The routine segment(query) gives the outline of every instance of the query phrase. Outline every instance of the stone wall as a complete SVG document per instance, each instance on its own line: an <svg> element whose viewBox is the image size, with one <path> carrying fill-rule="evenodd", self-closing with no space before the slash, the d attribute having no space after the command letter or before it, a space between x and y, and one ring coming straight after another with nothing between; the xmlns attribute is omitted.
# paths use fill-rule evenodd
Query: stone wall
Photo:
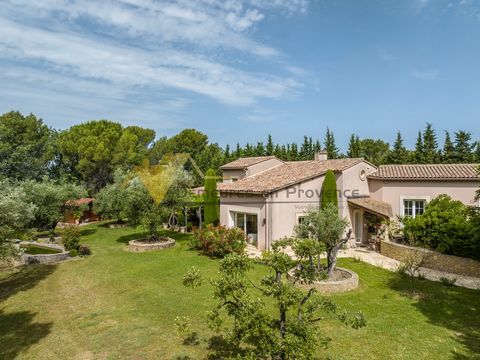
<svg viewBox="0 0 480 360"><path fill-rule="evenodd" d="M425 249L412 247L387 241L381 241L380 252L381 254L399 261L403 261L408 254L413 252L420 251L426 255L426 259L423 267L435 270L443 271L465 276L480 277L480 262L472 259L443 254L433 251Z"/></svg>

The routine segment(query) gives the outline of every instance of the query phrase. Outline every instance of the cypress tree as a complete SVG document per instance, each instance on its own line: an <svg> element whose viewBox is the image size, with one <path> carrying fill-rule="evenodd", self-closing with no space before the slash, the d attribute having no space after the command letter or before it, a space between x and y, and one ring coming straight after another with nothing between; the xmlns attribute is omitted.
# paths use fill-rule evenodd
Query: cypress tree
<svg viewBox="0 0 480 360"><path fill-rule="evenodd" d="M359 137L355 134L352 134L349 141L348 149L347 153L347 157L352 158L356 158L361 157L361 146Z"/></svg>
<svg viewBox="0 0 480 360"><path fill-rule="evenodd" d="M471 133L462 130L455 132L454 151L454 162L459 163L466 163L473 162L474 155L473 154L473 150L474 144L471 143L471 137L472 137Z"/></svg>
<svg viewBox="0 0 480 360"><path fill-rule="evenodd" d="M480 163L480 141L478 141L476 142L475 155L475 162Z"/></svg>
<svg viewBox="0 0 480 360"><path fill-rule="evenodd" d="M401 134L398 130L396 139L393 148L390 152L388 156L388 162L392 164L403 164L408 162L408 152L405 147L403 141L402 135Z"/></svg>
<svg viewBox="0 0 480 360"><path fill-rule="evenodd" d="M434 163L438 162L439 153L438 152L438 144L436 139L436 135L431 123L427 123L425 129L423 133L423 159L425 163Z"/></svg>
<svg viewBox="0 0 480 360"><path fill-rule="evenodd" d="M205 180L204 206L204 223L209 224L218 225L219 221L219 199L217 191L217 177L215 171L212 169L208 169L206 173Z"/></svg>
<svg viewBox="0 0 480 360"><path fill-rule="evenodd" d="M309 141L307 136L304 136L304 140L301 146L300 151L300 156L301 160L306 160L310 159L309 148Z"/></svg>
<svg viewBox="0 0 480 360"><path fill-rule="evenodd" d="M273 155L274 155L275 149L273 142L272 137L269 133L266 147L266 155L270 156Z"/></svg>
<svg viewBox="0 0 480 360"><path fill-rule="evenodd" d="M296 161L296 159L297 161L299 156L298 151L298 147L296 143L292 143L290 147L290 160Z"/></svg>
<svg viewBox="0 0 480 360"><path fill-rule="evenodd" d="M452 163L454 160L454 145L452 141L451 140L450 133L447 131L445 131L445 139L442 154L442 162L445 163Z"/></svg>
<svg viewBox="0 0 480 360"><path fill-rule="evenodd" d="M337 190L335 174L332 170L328 170L325 175L321 193L321 208L324 209L330 204L334 204L338 209L338 203Z"/></svg>
<svg viewBox="0 0 480 360"><path fill-rule="evenodd" d="M317 139L314 146L314 151L317 152L321 150L321 145L319 140Z"/></svg>
<svg viewBox="0 0 480 360"><path fill-rule="evenodd" d="M242 150L239 143L237 141L236 148L234 156L236 158L240 158L242 155Z"/></svg>
<svg viewBox="0 0 480 360"><path fill-rule="evenodd" d="M327 155L329 159L334 159L338 158L339 154L339 150L336 146L333 132L328 129L330 128L327 128L327 130L325 140L325 148L327 152Z"/></svg>
<svg viewBox="0 0 480 360"><path fill-rule="evenodd" d="M230 146L227 144L225 148L224 155L225 161L227 162L229 161L231 156L230 151Z"/></svg>
<svg viewBox="0 0 480 360"><path fill-rule="evenodd" d="M419 130L415 148L413 155L413 161L420 164L423 163L424 163L424 157L423 142L421 130L420 132Z"/></svg>
<svg viewBox="0 0 480 360"><path fill-rule="evenodd" d="M256 147L255 148L254 152L255 156L264 156L265 154L265 148L263 142L258 142Z"/></svg>

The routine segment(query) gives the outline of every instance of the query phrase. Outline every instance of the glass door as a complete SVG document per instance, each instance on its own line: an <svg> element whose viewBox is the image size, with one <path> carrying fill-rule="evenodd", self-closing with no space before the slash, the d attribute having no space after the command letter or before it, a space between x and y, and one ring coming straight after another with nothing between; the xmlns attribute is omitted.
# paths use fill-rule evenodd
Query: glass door
<svg viewBox="0 0 480 360"><path fill-rule="evenodd" d="M359 245L363 243L363 215L361 211L359 210L355 210L354 213L354 226L355 238L356 244L358 244Z"/></svg>

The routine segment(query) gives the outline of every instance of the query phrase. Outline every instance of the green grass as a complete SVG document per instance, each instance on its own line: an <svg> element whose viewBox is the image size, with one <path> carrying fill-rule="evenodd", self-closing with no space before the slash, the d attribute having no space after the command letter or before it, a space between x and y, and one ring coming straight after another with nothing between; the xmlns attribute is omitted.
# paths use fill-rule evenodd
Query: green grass
<svg viewBox="0 0 480 360"><path fill-rule="evenodd" d="M62 252L61 250L54 249L40 246L32 245L25 245L20 248L24 249L26 254L34 255L41 254L54 254Z"/></svg>
<svg viewBox="0 0 480 360"><path fill-rule="evenodd" d="M219 343L207 341L212 335L205 325L205 313L214 303L211 286L207 285L195 290L182 287L182 277L191 266L196 266L208 277L215 276L219 262L187 249L187 234L169 234L178 240L175 248L149 253L130 253L124 251L125 244L132 239L140 237L140 233L128 228L108 229L100 225L91 225L82 229L82 242L91 247L94 255L54 265L35 265L8 272L0 272L0 359L192 359L205 358ZM341 259L339 265L352 269L359 274L361 282L359 289L349 293L333 296L333 300L343 309L364 311L368 322L366 329L355 330L342 326L338 321L326 320L321 324L323 333L331 337L332 341L328 349L319 351L319 358L344 359L463 359L480 358L480 292L423 280L411 282L393 273L348 259ZM173 325L175 316L189 316L201 342L197 345L188 345L175 333ZM258 280L266 270L258 265L252 276Z"/></svg>

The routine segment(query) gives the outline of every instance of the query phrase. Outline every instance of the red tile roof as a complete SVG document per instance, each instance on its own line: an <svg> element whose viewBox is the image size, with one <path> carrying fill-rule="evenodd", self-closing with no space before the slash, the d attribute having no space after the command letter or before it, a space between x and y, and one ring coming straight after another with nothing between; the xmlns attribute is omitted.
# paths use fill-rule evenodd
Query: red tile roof
<svg viewBox="0 0 480 360"><path fill-rule="evenodd" d="M248 167L262 162L268 160L272 159L276 159L276 157L274 156L261 156L257 157L246 157L240 158L224 165L219 168L225 170L232 169L244 169Z"/></svg>
<svg viewBox="0 0 480 360"><path fill-rule="evenodd" d="M349 159L336 159L320 161L313 160L311 161L302 161L286 162L282 165L276 166L266 170L231 183L224 183L218 184L217 189L221 192L259 193L269 193L322 175L328 170L332 170L336 172L340 172L363 161L361 158L353 158Z"/></svg>
<svg viewBox="0 0 480 360"><path fill-rule="evenodd" d="M376 172L371 173L368 177L372 179L397 180L479 180L480 176L478 174L479 164L407 164L403 165L381 165Z"/></svg>
<svg viewBox="0 0 480 360"><path fill-rule="evenodd" d="M349 198L347 203L349 203L367 210L368 211L385 216L389 218L393 215L391 204L381 201L373 199L369 197L365 197L363 198Z"/></svg>
<svg viewBox="0 0 480 360"><path fill-rule="evenodd" d="M69 206L79 206L89 204L91 203L96 199L92 198L79 198L81 199L68 200L65 204Z"/></svg>

